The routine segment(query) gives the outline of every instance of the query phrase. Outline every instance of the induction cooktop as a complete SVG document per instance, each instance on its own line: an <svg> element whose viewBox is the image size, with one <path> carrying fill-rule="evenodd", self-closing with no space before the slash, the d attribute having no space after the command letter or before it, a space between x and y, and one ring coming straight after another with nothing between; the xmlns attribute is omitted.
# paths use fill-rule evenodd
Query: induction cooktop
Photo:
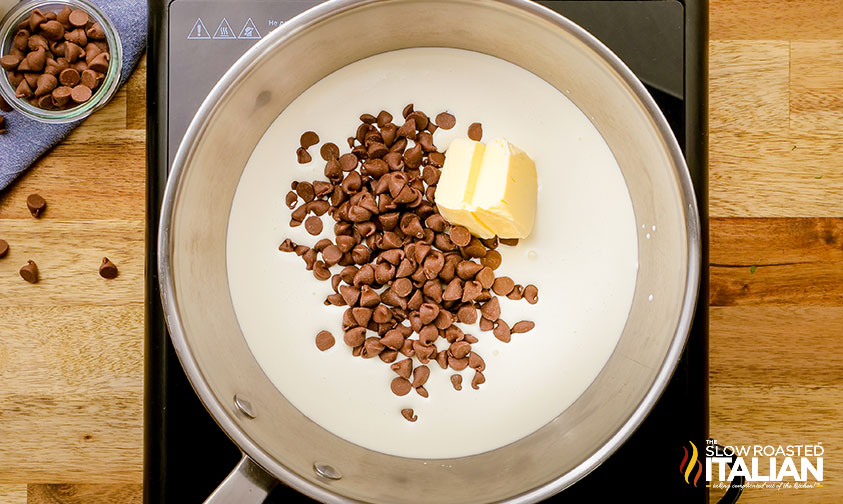
<svg viewBox="0 0 843 504"><path fill-rule="evenodd" d="M238 462L241 453L212 420L193 391L170 344L159 301L155 248L159 211L169 167L191 119L213 85L243 52L291 17L321 2L314 0L151 0L148 83L148 227L146 337L145 466L144 496L147 503L190 503L203 501ZM667 118L685 154L700 205L703 239L703 265L708 264L707 161L707 0L633 0L575 1L538 1L588 29L623 59L645 84ZM686 483L679 469L688 441L703 447L708 437L708 288L707 267L704 271L693 330L674 376L654 410L629 440L608 460L583 479L546 502L612 502L619 491L650 502L708 503L708 488ZM280 485L266 502L312 502L309 498Z"/></svg>

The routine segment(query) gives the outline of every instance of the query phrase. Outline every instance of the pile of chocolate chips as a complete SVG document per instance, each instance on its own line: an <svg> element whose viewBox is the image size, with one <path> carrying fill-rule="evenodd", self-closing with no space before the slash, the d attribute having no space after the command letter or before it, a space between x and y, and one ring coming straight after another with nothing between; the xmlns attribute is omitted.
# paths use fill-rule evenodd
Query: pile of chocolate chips
<svg viewBox="0 0 843 504"><path fill-rule="evenodd" d="M319 151L325 161L325 180L294 182L285 202L292 211L291 227L303 224L312 236L322 233L321 216L327 213L334 219L335 240L321 239L312 248L285 239L278 250L296 253L318 280L330 281L334 292L326 297L325 305L348 306L342 317L343 340L352 350L351 355L388 362L398 376L391 383L391 391L400 397L414 390L423 397L429 397L424 386L431 372L427 364L433 360L443 369L463 370L470 366L475 372L471 385L475 389L485 382L483 358L471 349L478 339L460 329L455 323L478 324L481 331L491 331L500 341L509 342L513 333L524 333L535 327L532 321L521 321L511 326L501 318L498 295L535 304L539 297L535 285L519 286L511 278L493 274L502 262L498 244L514 246L519 240L478 239L461 226L451 226L440 214L435 204L436 185L446 157L434 146L433 135L437 128L452 129L456 121L450 113L440 113L434 121L410 104L403 110L404 124L396 125L391 114L383 110L376 116L364 114L354 137L347 138L350 152L341 155L338 146L327 142ZM311 161L307 148L320 143L316 132L303 133L297 155L300 164ZM326 330L316 336L316 346L323 351L333 346L335 338ZM454 389L462 390L462 376L456 373L450 377ZM450 344L446 350L438 351L434 342L443 337ZM480 123L471 125L471 138L483 134ZM410 409L401 412L409 422L418 419ZM335 274L329 269L335 265L343 268ZM413 369L413 356L422 364Z"/></svg>
<svg viewBox="0 0 843 504"><path fill-rule="evenodd" d="M34 10L17 28L9 53L0 58L0 66L7 71L7 78L16 91L16 98L27 99L34 106L49 110L71 108L88 101L102 82L109 66L109 49L103 27L91 19L87 12L67 6L59 12Z"/></svg>

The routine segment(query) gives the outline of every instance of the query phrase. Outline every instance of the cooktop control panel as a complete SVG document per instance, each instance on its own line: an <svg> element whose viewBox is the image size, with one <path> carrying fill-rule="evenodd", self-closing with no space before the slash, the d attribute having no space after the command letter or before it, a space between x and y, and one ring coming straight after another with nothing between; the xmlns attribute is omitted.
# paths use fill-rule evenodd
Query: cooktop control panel
<svg viewBox="0 0 843 504"><path fill-rule="evenodd" d="M172 163L179 145L195 113L218 80L243 53L274 29L293 17L322 2L318 0L255 1L243 2L192 0L176 0L170 5L169 20L169 113L168 140L169 162Z"/></svg>

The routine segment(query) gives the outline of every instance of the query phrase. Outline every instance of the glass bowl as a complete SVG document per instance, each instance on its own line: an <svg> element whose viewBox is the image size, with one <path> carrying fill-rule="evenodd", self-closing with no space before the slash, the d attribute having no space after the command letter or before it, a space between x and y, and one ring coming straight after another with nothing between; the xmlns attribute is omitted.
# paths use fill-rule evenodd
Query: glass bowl
<svg viewBox="0 0 843 504"><path fill-rule="evenodd" d="M62 110L51 110L43 109L15 96L15 90L9 81L5 69L0 76L0 94L7 103L22 114L37 121L48 123L67 123L83 119L104 106L112 98L119 86L122 66L122 45L116 28L109 18L101 9L85 0L25 0L13 7L0 22L0 57L9 53L18 26L36 8L43 12L52 11L58 12L67 6L87 12L92 20L100 24L104 29L109 50L109 66L102 82L88 101L74 107Z"/></svg>

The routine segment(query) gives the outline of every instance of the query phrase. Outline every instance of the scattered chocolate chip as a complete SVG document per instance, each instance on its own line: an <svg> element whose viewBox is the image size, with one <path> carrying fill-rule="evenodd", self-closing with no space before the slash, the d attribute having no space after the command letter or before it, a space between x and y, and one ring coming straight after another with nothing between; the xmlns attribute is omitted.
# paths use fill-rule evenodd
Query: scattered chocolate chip
<svg viewBox="0 0 843 504"><path fill-rule="evenodd" d="M305 228L309 234L316 236L322 232L323 228L323 223L320 217L312 216L307 218L304 222Z"/></svg>
<svg viewBox="0 0 843 504"><path fill-rule="evenodd" d="M536 304L538 301L538 291L535 285L530 284L525 287L523 291L523 296L526 301L530 304Z"/></svg>
<svg viewBox="0 0 843 504"><path fill-rule="evenodd" d="M480 384L485 383L485 377L482 372L476 370L471 385L473 389L478 390Z"/></svg>
<svg viewBox="0 0 843 504"><path fill-rule="evenodd" d="M468 129L468 136L471 140L480 142L482 139L483 133L482 124L474 122L470 125Z"/></svg>
<svg viewBox="0 0 843 504"><path fill-rule="evenodd" d="M315 342L318 349L323 352L334 346L335 342L334 336L330 332L322 330L318 333L315 339Z"/></svg>
<svg viewBox="0 0 843 504"><path fill-rule="evenodd" d="M299 147L296 151L297 159L298 164L306 164L312 162L312 157L305 148Z"/></svg>
<svg viewBox="0 0 843 504"><path fill-rule="evenodd" d="M535 323L531 321L520 321L512 326L511 330L512 334L525 333L531 330L535 327Z"/></svg>
<svg viewBox="0 0 843 504"><path fill-rule="evenodd" d="M414 110L414 106L411 102L411 104L406 105L402 112L402 117L407 118Z"/></svg>
<svg viewBox="0 0 843 504"><path fill-rule="evenodd" d="M9 246L7 242L5 240L1 239L0 240L0 258L2 258L6 256L9 250Z"/></svg>
<svg viewBox="0 0 843 504"><path fill-rule="evenodd" d="M30 212L33 217L38 218L45 209L47 204L43 197L37 194L30 194L27 198L26 203L28 208Z"/></svg>
<svg viewBox="0 0 843 504"><path fill-rule="evenodd" d="M500 242L501 243L508 246L514 246L518 245L519 241L520 240L516 238L512 239L506 239L502 238L501 237Z"/></svg>
<svg viewBox="0 0 843 504"><path fill-rule="evenodd" d="M458 374L455 374L451 375L450 380L454 389L458 391L462 390L462 376Z"/></svg>
<svg viewBox="0 0 843 504"><path fill-rule="evenodd" d="M21 277L26 281L32 284L38 283L39 279L39 272L36 264L32 260L28 260L26 265L20 268L19 272Z"/></svg>
<svg viewBox="0 0 843 504"><path fill-rule="evenodd" d="M493 284L492 288L495 293L500 296L505 296L509 294L513 290L515 285L513 280L508 277L504 276L496 278Z"/></svg>
<svg viewBox="0 0 843 504"><path fill-rule="evenodd" d="M418 417L415 413L414 415L414 410L411 408L405 408L407 409L402 409L401 412L402 416L407 420L411 422L416 422L418 418Z"/></svg>
<svg viewBox="0 0 843 504"><path fill-rule="evenodd" d="M398 396L403 396L409 393L412 389L411 384L408 379L401 377L397 377L392 380L391 385L391 389L394 394Z"/></svg>
<svg viewBox="0 0 843 504"><path fill-rule="evenodd" d="M445 130L450 130L455 126L456 122L455 117L451 114L446 112L442 112L436 116L435 122L437 126Z"/></svg>
<svg viewBox="0 0 843 504"><path fill-rule="evenodd" d="M295 209L298 199L298 197L296 193L292 191L288 192L285 199L287 207L291 209Z"/></svg>
<svg viewBox="0 0 843 504"><path fill-rule="evenodd" d="M104 256L99 267L99 272L100 276L106 279L112 279L118 277L118 270L115 264L108 259L108 258Z"/></svg>
<svg viewBox="0 0 843 504"><path fill-rule="evenodd" d="M320 150L321 157L326 161L335 160L339 157L340 153L339 149L337 145L333 143L325 143Z"/></svg>
<svg viewBox="0 0 843 504"><path fill-rule="evenodd" d="M304 149L308 149L312 146L318 144L320 140L318 134L312 131L307 131L301 135L300 142L300 146Z"/></svg>
<svg viewBox="0 0 843 504"><path fill-rule="evenodd" d="M498 319L495 327L493 331L494 336L498 339L504 342L510 342L511 338L511 331L508 325L504 320Z"/></svg>

